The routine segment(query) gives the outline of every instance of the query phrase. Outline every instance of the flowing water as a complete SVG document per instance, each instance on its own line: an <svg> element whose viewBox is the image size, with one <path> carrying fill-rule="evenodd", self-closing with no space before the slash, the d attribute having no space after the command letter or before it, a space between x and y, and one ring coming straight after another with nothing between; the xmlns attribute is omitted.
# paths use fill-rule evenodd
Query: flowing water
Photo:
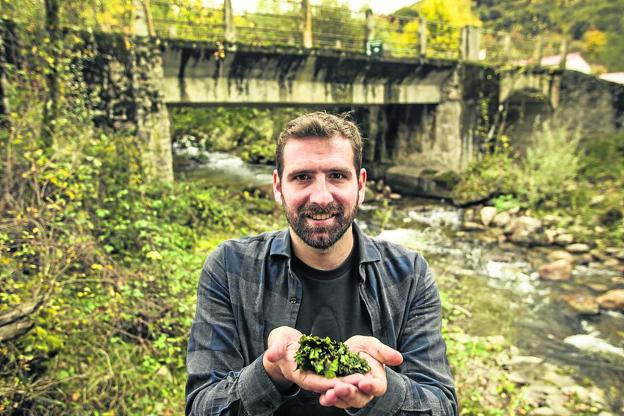
<svg viewBox="0 0 624 416"><path fill-rule="evenodd" d="M495 239L483 234L464 233L460 228L462 211L450 205L412 198L404 198L384 208L379 202L366 203L361 207L358 222L369 233L419 251L424 254L438 277L448 282L459 291L463 307L470 312L464 331L475 336L504 335L509 342L520 349L521 354L539 357L559 366L568 366L606 391L622 391L624 384L624 313L604 312L594 316L581 316L570 309L562 300L562 296L573 294L588 294L596 296L596 284L603 285L601 291L624 286L622 276L594 267L578 266L574 269L572 281L560 283L542 281L537 277L536 268L547 261L545 249L528 249L515 246L501 249ZM209 184L218 184L234 190L247 186L271 183L271 166L250 166L233 156L212 153L203 158L209 162L192 170L191 177Z"/></svg>

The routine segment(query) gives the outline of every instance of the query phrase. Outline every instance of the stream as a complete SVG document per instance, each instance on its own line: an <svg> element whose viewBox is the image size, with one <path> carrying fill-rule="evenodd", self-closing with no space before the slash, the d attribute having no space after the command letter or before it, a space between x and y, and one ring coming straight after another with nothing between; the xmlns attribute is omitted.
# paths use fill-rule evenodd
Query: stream
<svg viewBox="0 0 624 416"><path fill-rule="evenodd" d="M596 288L605 290L624 287L624 280L618 273L595 267L591 262L589 266L576 266L573 271L573 279L566 282L551 282L540 280L536 272L539 266L547 262L546 257L549 250L545 248L500 247L496 240L485 233L472 233L461 230L462 209L434 200L405 197L384 207L380 201L365 202L359 211L358 222L365 231L371 235L398 243L421 252L429 262L443 290L448 286L458 291L461 304L470 314L463 329L469 334L475 336L503 335L508 342L518 348L521 355L537 357L562 368L571 368L578 383L584 378L609 393L607 399L612 410L621 409L622 391L624 384L624 314L604 311L597 315L588 316L580 315L571 309L561 298L567 295L576 294L600 295ZM236 157L221 153L207 153L204 162L178 174L211 185L219 185L235 191L245 186L271 183L272 167L248 165Z"/></svg>

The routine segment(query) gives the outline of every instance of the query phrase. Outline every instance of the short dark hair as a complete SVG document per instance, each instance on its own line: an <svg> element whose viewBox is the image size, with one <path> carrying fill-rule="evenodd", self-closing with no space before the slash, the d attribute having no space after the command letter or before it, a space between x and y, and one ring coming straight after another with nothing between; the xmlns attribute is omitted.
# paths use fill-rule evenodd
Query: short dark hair
<svg viewBox="0 0 624 416"><path fill-rule="evenodd" d="M308 137L333 138L338 136L351 141L354 157L354 165L358 175L362 165L362 152L363 147L362 138L359 129L356 124L348 119L348 113L338 116L324 112L312 112L298 117L288 122L280 134L277 140L275 160L279 177L281 178L284 166L283 153L285 145L289 139L300 139Z"/></svg>

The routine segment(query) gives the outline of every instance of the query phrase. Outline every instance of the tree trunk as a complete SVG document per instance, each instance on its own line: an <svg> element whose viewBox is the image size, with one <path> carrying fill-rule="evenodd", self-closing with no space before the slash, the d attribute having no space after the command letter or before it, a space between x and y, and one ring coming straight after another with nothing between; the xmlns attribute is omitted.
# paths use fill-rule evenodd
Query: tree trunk
<svg viewBox="0 0 624 416"><path fill-rule="evenodd" d="M51 148L56 130L56 123L58 115L60 94L58 74L58 63L61 46L60 15L60 0L45 0L45 27L50 41L49 45L50 65L46 72L46 76L47 95L44 106L43 121L41 132L41 136L47 151Z"/></svg>

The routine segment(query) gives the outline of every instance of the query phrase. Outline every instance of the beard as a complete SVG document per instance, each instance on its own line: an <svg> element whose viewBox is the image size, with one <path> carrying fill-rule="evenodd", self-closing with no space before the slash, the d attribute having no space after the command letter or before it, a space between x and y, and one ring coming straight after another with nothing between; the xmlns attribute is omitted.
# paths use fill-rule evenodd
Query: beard
<svg viewBox="0 0 624 416"><path fill-rule="evenodd" d="M343 206L332 202L325 207L321 207L316 204L307 204L298 208L296 214L290 210L285 201L283 207L284 213L290 226L299 237L309 246L318 249L325 250L333 246L342 237L352 224L357 214L358 204L356 203L352 211L346 214ZM332 215L334 218L334 223L329 226L310 226L307 222L307 217L312 215Z"/></svg>

